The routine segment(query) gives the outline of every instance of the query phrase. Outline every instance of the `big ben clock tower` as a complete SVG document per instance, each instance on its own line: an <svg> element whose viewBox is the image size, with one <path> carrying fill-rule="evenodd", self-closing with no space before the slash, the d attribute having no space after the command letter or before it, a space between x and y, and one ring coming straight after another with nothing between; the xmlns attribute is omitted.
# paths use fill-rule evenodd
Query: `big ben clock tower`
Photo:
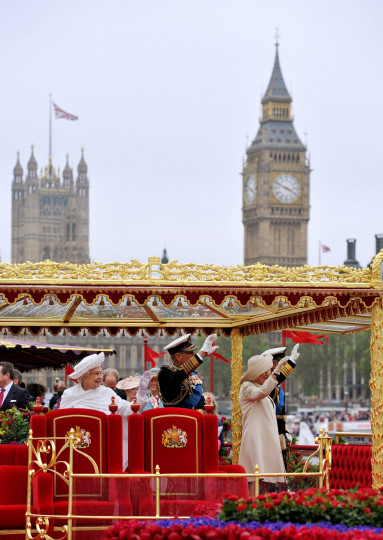
<svg viewBox="0 0 383 540"><path fill-rule="evenodd" d="M285 85L280 67L277 41L274 66L269 84L262 101L262 116L258 133L247 151L247 159L243 169L243 203L244 245L244 265L250 265L258 262L268 265L301 266L307 263L307 232L309 217L309 185L310 167L306 155L306 148L300 140L294 128L291 107L292 99Z"/></svg>

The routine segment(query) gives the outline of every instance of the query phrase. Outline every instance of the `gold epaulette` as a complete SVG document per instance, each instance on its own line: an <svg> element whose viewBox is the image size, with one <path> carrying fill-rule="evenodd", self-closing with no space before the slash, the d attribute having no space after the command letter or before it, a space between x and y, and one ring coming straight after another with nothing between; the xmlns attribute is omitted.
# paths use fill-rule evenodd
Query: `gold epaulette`
<svg viewBox="0 0 383 540"><path fill-rule="evenodd" d="M291 374L294 368L293 366L292 366L288 363L287 362L281 371L281 374L286 378Z"/></svg>
<svg viewBox="0 0 383 540"><path fill-rule="evenodd" d="M197 360L198 359L194 356L193 356L178 369L180 369L184 371L189 375L202 364Z"/></svg>

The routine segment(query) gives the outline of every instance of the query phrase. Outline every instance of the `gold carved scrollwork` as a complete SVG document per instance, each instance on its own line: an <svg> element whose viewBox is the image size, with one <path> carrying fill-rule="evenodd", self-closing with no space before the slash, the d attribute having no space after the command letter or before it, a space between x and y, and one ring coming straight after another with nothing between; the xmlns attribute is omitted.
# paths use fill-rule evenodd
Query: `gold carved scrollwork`
<svg viewBox="0 0 383 540"><path fill-rule="evenodd" d="M158 257L150 257L147 263L142 263L136 260L132 260L128 263L113 262L105 264L97 263L84 265L68 263L58 263L47 260L37 263L28 262L19 264L0 263L0 283L12 283L20 281L30 283L48 282L63 283L67 281L82 283L94 283L111 282L115 283L138 282L154 283L175 282L205 283L209 282L220 283L241 283L245 284L264 283L276 284L299 283L324 285L329 284L356 284L373 286L382 285L379 273L376 269L383 254L379 254L374 260L373 271L367 268L331 267L327 266L315 267L308 266L289 268L278 266L266 266L259 263L249 266L238 265L233 267L218 266L211 264L198 264L190 263L180 265L176 260L162 265Z"/></svg>
<svg viewBox="0 0 383 540"><path fill-rule="evenodd" d="M240 382L243 370L242 365L243 342L241 333L239 329L233 329L231 333L232 353L231 369L232 373L232 386L230 394L232 402L232 459L234 465L238 463L242 429L241 424L241 410L239 402L239 398Z"/></svg>
<svg viewBox="0 0 383 540"><path fill-rule="evenodd" d="M371 312L371 341L370 345L371 351L371 373L370 378L371 400L371 419L372 441L372 457L371 461L372 467L372 472L373 488L378 489L383 486L383 298L381 297L374 305Z"/></svg>

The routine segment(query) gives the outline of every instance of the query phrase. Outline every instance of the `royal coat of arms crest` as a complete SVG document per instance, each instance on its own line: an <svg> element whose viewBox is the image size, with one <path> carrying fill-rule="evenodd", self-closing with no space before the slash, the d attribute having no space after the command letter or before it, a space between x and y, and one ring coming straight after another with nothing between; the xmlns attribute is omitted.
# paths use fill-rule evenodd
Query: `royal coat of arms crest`
<svg viewBox="0 0 383 540"><path fill-rule="evenodd" d="M91 442L91 436L90 432L80 428L79 426L76 426L75 432L74 434L76 438L76 441L74 445L75 448L87 448L90 446ZM66 434L68 438L70 434L69 430Z"/></svg>
<svg viewBox="0 0 383 540"><path fill-rule="evenodd" d="M164 431L162 435L162 444L167 448L184 448L187 443L187 432L173 425L172 427Z"/></svg>

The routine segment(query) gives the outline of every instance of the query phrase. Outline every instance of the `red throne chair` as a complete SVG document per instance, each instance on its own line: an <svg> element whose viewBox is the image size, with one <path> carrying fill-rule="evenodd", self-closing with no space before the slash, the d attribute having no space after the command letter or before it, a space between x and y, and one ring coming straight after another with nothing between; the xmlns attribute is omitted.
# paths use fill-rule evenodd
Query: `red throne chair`
<svg viewBox="0 0 383 540"><path fill-rule="evenodd" d="M28 457L26 445L0 445L0 485L4 488L0 490L0 538L10 538L13 540L25 540L25 518L27 494L28 472ZM53 509L52 502L44 494L46 490L50 485L49 479L43 474L40 474L35 477L33 485L34 489L38 485L41 489L42 495L39 499L38 507L32 499L32 512L46 514L52 513Z"/></svg>
<svg viewBox="0 0 383 540"><path fill-rule="evenodd" d="M99 411L77 408L79 409L61 409L52 411L42 416L36 415L31 418L31 426L34 438L67 437L72 427L81 440L73 457L73 473L81 474L108 473L123 473L122 442L122 417L114 414L108 415ZM129 477L123 479L107 478L75 478L73 486L73 504L72 513L76 515L95 516L133 515L130 497ZM53 504L53 514L58 515L66 515L68 511L68 485L58 474L50 473L51 485L50 494ZM93 527L110 524L111 520L88 519L75 519L73 523L75 528ZM63 461L69 461L69 448L65 448L54 467L57 472L63 474L65 469ZM82 531L76 534L75 539L97 538L97 531ZM65 439L56 440L56 453L60 452L60 448L65 444ZM54 522L55 526L65 524L66 520L55 518ZM93 459L97 467L97 471L89 457Z"/></svg>
<svg viewBox="0 0 383 540"><path fill-rule="evenodd" d="M170 474L209 473L215 476L207 478L161 478L160 509L161 515L191 515L202 514L207 506L221 502L225 494L231 493L243 497L248 497L247 477L220 477L220 473L245 473L245 469L238 465L230 465L220 466L218 458L218 423L217 416L183 408L163 408L148 410L141 414L134 414L128 417L128 443L129 463L128 472L132 474L155 473L157 464L160 468L160 474ZM154 481L131 479L131 493L134 515L155 515L154 494Z"/></svg>

